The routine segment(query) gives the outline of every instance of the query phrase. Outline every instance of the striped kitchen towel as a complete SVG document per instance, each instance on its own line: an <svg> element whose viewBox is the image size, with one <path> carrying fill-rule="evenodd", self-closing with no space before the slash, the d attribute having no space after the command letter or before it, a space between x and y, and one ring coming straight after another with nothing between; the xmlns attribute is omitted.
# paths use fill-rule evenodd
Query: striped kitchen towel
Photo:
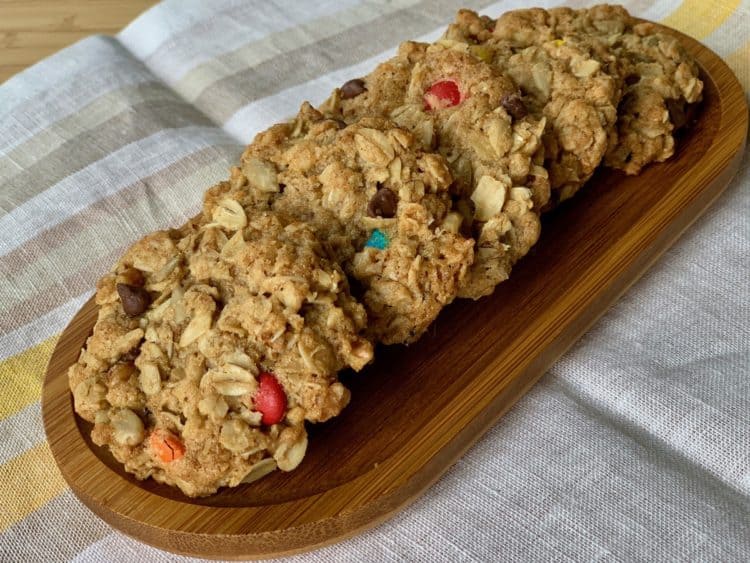
<svg viewBox="0 0 750 563"><path fill-rule="evenodd" d="M130 243L148 231L180 223L198 210L204 189L225 176L246 143L260 130L295 113L302 101L321 102L332 88L390 56L402 39L436 39L459 7L471 7L493 16L526 3L518 1L318 0L314 2L217 0L210 2L173 0L156 5L115 38L99 36L86 39L0 84L0 561L182 561L113 531L76 500L56 469L44 437L39 402L44 369L61 330L92 293L97 279ZM679 560L746 561L750 559L750 326L750 172L747 161L721 199L542 380L498 425L419 501L383 525L347 541L294 559L314 561L422 561ZM670 25L706 43L729 63L747 91L750 87L750 2L746 0L632 0L624 4L634 14ZM560 2L534 2L547 8Z"/></svg>

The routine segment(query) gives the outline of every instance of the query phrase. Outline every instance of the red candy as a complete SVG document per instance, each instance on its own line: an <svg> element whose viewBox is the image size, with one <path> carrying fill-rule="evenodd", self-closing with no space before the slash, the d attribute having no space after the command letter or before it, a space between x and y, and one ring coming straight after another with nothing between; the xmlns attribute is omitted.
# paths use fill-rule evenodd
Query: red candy
<svg viewBox="0 0 750 563"><path fill-rule="evenodd" d="M266 425L272 425L281 421L284 416L287 404L286 395L281 385L273 374L266 372L262 372L259 376L259 386L254 398L255 409L262 413L262 423Z"/></svg>
<svg viewBox="0 0 750 563"><path fill-rule="evenodd" d="M425 110L442 109L458 105L462 101L460 91L456 82L452 80L443 80L435 83L428 89L424 95L424 106Z"/></svg>

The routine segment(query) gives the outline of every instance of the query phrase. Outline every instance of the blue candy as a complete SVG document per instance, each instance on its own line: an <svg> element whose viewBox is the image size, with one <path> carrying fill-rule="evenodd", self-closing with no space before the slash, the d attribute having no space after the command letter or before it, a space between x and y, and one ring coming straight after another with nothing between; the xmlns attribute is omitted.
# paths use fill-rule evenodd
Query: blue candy
<svg viewBox="0 0 750 563"><path fill-rule="evenodd" d="M371 247L379 250L383 250L387 248L389 244L389 241L387 236L384 232L379 229L375 229L371 234L369 238L365 244L365 247Z"/></svg>

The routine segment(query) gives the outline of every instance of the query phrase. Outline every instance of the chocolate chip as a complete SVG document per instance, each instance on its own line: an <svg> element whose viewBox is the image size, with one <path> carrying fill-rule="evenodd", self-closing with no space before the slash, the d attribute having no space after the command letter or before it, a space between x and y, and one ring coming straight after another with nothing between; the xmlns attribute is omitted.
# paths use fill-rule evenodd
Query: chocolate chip
<svg viewBox="0 0 750 563"><path fill-rule="evenodd" d="M129 317L136 317L143 313L148 307L151 301L150 295L145 289L127 284L119 283L116 286L124 311Z"/></svg>
<svg viewBox="0 0 750 563"><path fill-rule="evenodd" d="M699 103L685 103L685 128L688 128L694 125L697 118L698 111L699 107Z"/></svg>
<svg viewBox="0 0 750 563"><path fill-rule="evenodd" d="M667 99L666 102L670 118L673 124L675 132L678 132L688 127L695 120L695 108L696 104L689 104L682 98L677 100L673 99Z"/></svg>
<svg viewBox="0 0 750 563"><path fill-rule="evenodd" d="M511 115L513 119L521 119L526 116L528 112L519 94L517 93L511 93L504 96L501 101L501 104L506 111Z"/></svg>
<svg viewBox="0 0 750 563"><path fill-rule="evenodd" d="M640 77L636 74L632 74L627 76L626 77L624 81L627 86L631 86L638 83L640 81Z"/></svg>
<svg viewBox="0 0 750 563"><path fill-rule="evenodd" d="M140 348L137 346L132 349L126 352L121 356L119 361L126 364L132 363L137 357L140 353Z"/></svg>
<svg viewBox="0 0 750 563"><path fill-rule="evenodd" d="M363 283L353 276L348 278L349 284L349 290L351 294L355 299L359 301L363 301L363 298L367 290Z"/></svg>
<svg viewBox="0 0 750 563"><path fill-rule="evenodd" d="M357 96L367 90L364 80L360 79L352 79L343 84L340 89L340 94L342 99L348 99L353 98Z"/></svg>
<svg viewBox="0 0 750 563"><path fill-rule="evenodd" d="M380 187L368 204L368 216L375 217L379 216L385 218L391 218L395 216L397 210L398 200L396 194L388 188L384 187Z"/></svg>
<svg viewBox="0 0 750 563"><path fill-rule="evenodd" d="M685 104L684 100L667 99L666 103L670 117L675 129L678 130L682 128L686 125L687 121L685 110Z"/></svg>
<svg viewBox="0 0 750 563"><path fill-rule="evenodd" d="M328 120L336 125L337 129L341 130L347 127L347 123L343 120L338 118L329 118Z"/></svg>

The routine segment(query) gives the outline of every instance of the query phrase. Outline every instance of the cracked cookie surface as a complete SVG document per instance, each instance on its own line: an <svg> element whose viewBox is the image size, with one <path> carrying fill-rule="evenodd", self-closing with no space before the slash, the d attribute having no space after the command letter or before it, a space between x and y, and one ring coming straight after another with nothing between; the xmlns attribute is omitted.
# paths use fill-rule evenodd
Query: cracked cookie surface
<svg viewBox="0 0 750 563"><path fill-rule="evenodd" d="M399 125L412 131L425 150L434 150L444 156L454 177L451 193L456 208L463 215L462 228L476 239L475 261L458 294L463 297L477 298L489 294L498 283L507 279L513 264L528 252L539 236L539 211L549 198L548 172L541 166L543 156L540 138L545 122L528 114L512 81L482 60L482 54L446 45L405 42L400 47L397 56L383 63L365 77L348 82L335 92L320 108L324 115L350 123L372 116L387 117Z"/></svg>
<svg viewBox="0 0 750 563"><path fill-rule="evenodd" d="M448 190L453 179L442 157L422 150L411 133L382 118L365 118L349 126L341 120L329 119L305 103L293 122L276 125L256 137L243 154L241 167L234 169L231 184L237 193L246 192L256 209L269 209L290 220L306 222L354 282L356 295L366 307L368 318L367 335L374 340L388 344L413 342L422 334L444 306L454 299L474 258L473 241L460 233L460 216L452 210Z"/></svg>
<svg viewBox="0 0 750 563"><path fill-rule="evenodd" d="M696 103L701 100L703 87L698 66L674 36L661 30L657 25L634 18L621 6L598 5L590 8L576 10L569 8L515 10L504 14L495 22L488 18L481 18L472 13L461 13L454 33L481 41L497 37L522 45L574 44L590 53L592 59L600 63L602 71L616 80L622 94L617 109L616 131L607 144L603 162L608 166L636 175L648 163L664 161L674 153L674 132L688 123Z"/></svg>
<svg viewBox="0 0 750 563"><path fill-rule="evenodd" d="M309 225L282 222L271 213L248 213L233 198L207 198L202 215L177 230L155 232L131 246L113 269L98 282L96 298L100 314L79 359L68 372L76 413L93 424L92 439L96 444L107 446L117 460L139 479L151 478L178 487L188 496L206 496L221 487L252 481L277 468L289 472L303 459L307 444L305 421L320 422L337 415L348 402L350 392L337 380L337 372L347 366L358 370L372 359L372 345L360 335L365 324L365 310L349 294L344 272L327 258Z"/></svg>
<svg viewBox="0 0 750 563"><path fill-rule="evenodd" d="M460 10L454 23L449 26L441 41L447 43L467 44L470 50L481 53L488 63L510 76L520 88L524 104L535 117L547 119L543 137L545 149L545 165L549 171L553 203L568 199L589 179L606 154L607 148L616 143L617 106L622 91L617 75L612 73L613 58L609 51L575 37L562 38L543 31L548 12L540 9L509 11L495 20L468 10Z"/></svg>
<svg viewBox="0 0 750 563"><path fill-rule="evenodd" d="M589 9L573 10L560 8L553 11L557 33L574 34L611 51L617 62L616 69L623 83L623 97L618 110L618 143L610 148L605 158L606 165L624 171L628 174L638 174L643 167L652 162L662 162L674 154L675 142L674 133L689 123L693 109L702 98L703 85L697 63L687 52L676 37L661 30L658 25L633 18L622 6L600 5Z"/></svg>

